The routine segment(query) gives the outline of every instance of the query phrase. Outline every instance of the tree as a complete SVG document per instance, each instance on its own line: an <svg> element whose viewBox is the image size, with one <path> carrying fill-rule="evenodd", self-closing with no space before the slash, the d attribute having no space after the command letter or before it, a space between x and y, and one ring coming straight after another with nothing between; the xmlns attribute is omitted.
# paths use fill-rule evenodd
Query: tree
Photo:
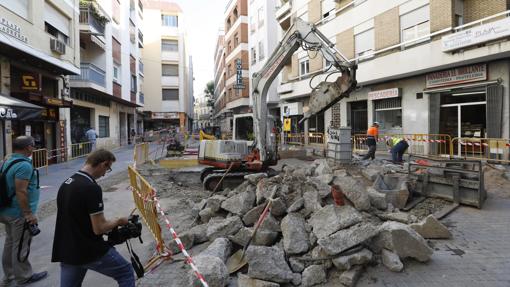
<svg viewBox="0 0 510 287"><path fill-rule="evenodd" d="M213 94L214 96L214 91L215 87L214 86L214 81L210 81L206 84L206 88L204 89L204 93L205 93L212 96Z"/></svg>

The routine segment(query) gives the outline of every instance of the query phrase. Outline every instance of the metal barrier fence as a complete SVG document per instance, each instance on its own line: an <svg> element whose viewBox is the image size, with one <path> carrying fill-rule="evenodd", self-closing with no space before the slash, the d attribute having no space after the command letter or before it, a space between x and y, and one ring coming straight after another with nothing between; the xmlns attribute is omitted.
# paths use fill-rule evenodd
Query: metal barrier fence
<svg viewBox="0 0 510 287"><path fill-rule="evenodd" d="M37 149L39 150L34 150L32 153L32 163L34 168L36 169L45 168L46 172L47 175L48 173L48 150L46 149Z"/></svg>
<svg viewBox="0 0 510 287"><path fill-rule="evenodd" d="M135 166L137 166L148 162L149 160L149 143L141 143L136 145L135 146L133 152L134 160L133 158Z"/></svg>
<svg viewBox="0 0 510 287"><path fill-rule="evenodd" d="M493 161L503 163L510 163L510 139L494 138L454 138L452 141L452 145L456 156L466 159L471 159Z"/></svg>
<svg viewBox="0 0 510 287"><path fill-rule="evenodd" d="M86 156L93 151L95 147L95 143L91 142L85 142L81 143L78 143L72 144L68 147L70 148L69 160L78 158Z"/></svg>
<svg viewBox="0 0 510 287"><path fill-rule="evenodd" d="M303 145L304 143L304 133L284 133L284 144L290 144Z"/></svg>
<svg viewBox="0 0 510 287"><path fill-rule="evenodd" d="M233 139L233 135L232 132L225 132L221 134L221 139L224 140L231 140Z"/></svg>
<svg viewBox="0 0 510 287"><path fill-rule="evenodd" d="M152 269L159 261L168 259L171 257L171 253L166 246L162 234L162 230L159 224L158 217L157 204L154 200L156 195L154 189L146 179L138 173L134 167L128 166L129 179L135 205L149 230L154 238L156 245L156 253L148 262L145 267L146 270Z"/></svg>
<svg viewBox="0 0 510 287"><path fill-rule="evenodd" d="M409 145L407 152L408 154L428 156L447 157L453 156L452 140L450 136L446 134L388 134L384 135L380 135L378 139L377 146L377 150L388 150L388 147L385 142L395 137L405 139ZM353 152L368 151L367 140L367 136L363 134L364 135L357 134L352 137Z"/></svg>
<svg viewBox="0 0 510 287"><path fill-rule="evenodd" d="M308 139L309 144L317 144L321 145L325 143L325 137L324 133L313 132L309 132Z"/></svg>

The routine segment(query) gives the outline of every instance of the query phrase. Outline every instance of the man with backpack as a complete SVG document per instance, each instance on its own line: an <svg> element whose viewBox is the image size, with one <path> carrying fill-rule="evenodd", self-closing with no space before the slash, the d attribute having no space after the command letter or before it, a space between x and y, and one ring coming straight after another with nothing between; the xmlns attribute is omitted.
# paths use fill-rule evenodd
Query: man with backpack
<svg viewBox="0 0 510 287"><path fill-rule="evenodd" d="M47 271L33 273L31 265L27 258L30 251L30 245L34 228L38 232L36 213L39 200L39 183L37 170L34 170L30 157L34 148L35 143L33 138L29 136L19 136L13 142L13 154L4 162L0 168L0 223L5 224L6 236L2 257L2 265L4 274L4 278L0 282L0 286L8 286L14 279L18 285L24 285L39 281L47 277Z"/></svg>

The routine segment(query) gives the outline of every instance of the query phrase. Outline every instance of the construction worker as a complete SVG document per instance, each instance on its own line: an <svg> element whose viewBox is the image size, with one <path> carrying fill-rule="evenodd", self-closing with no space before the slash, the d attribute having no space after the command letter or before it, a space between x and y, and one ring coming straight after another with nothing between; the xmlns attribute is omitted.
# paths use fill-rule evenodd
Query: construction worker
<svg viewBox="0 0 510 287"><path fill-rule="evenodd" d="M391 137L393 138L388 139L387 143L391 148L390 153L391 151L392 157L392 162L395 164L402 163L403 161L403 155L406 151L409 146L405 139L403 138L395 137Z"/></svg>
<svg viewBox="0 0 510 287"><path fill-rule="evenodd" d="M378 139L378 132L379 124L378 122L374 122L371 127L367 130L367 143L369 150L367 154L363 157L363 161L364 160L371 158L372 160L376 158L375 157L376 147Z"/></svg>

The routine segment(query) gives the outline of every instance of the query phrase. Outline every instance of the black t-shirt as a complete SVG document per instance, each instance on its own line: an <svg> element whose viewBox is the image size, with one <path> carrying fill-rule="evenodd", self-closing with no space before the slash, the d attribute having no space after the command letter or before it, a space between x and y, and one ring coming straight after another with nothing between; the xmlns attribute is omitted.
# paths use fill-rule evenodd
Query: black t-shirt
<svg viewBox="0 0 510 287"><path fill-rule="evenodd" d="M52 258L52 262L61 262L73 265L80 265L92 262L103 256L111 246L104 240L102 235L95 235L93 231L90 215L98 214L103 212L102 189L91 176L82 171L78 171L63 183L58 191L57 202L58 207L53 246Z"/></svg>

